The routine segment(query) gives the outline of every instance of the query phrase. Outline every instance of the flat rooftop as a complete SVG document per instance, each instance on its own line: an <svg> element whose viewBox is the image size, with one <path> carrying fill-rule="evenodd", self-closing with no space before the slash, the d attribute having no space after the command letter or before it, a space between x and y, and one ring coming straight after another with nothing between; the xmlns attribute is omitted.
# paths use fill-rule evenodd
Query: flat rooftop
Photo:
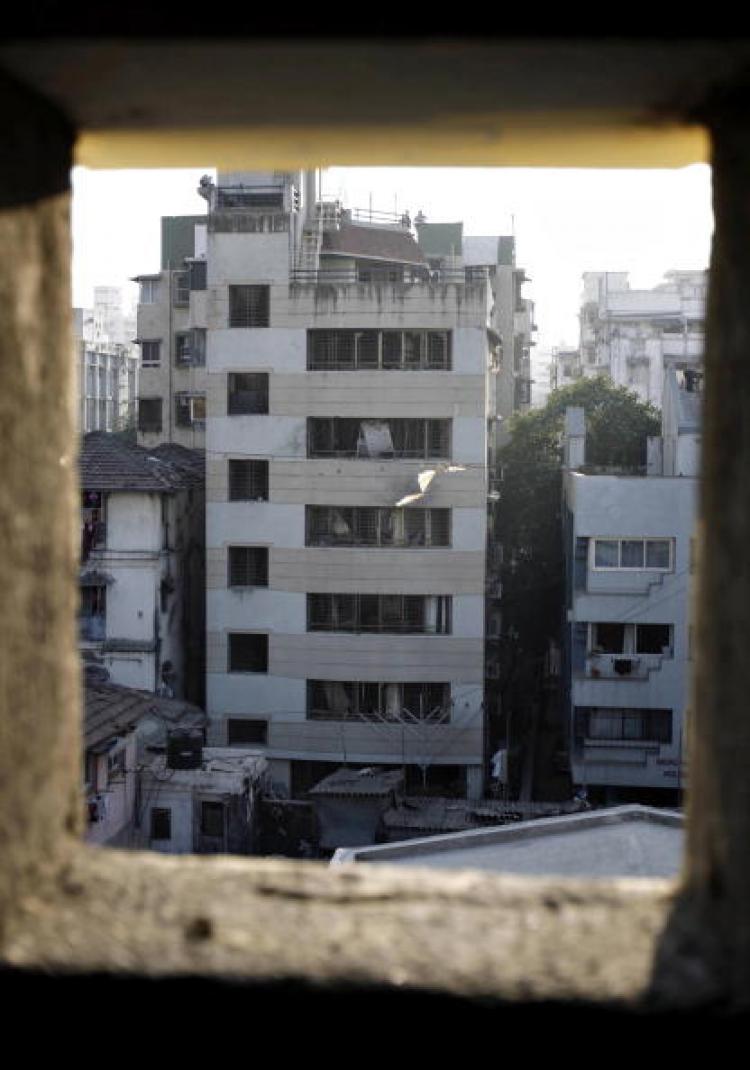
<svg viewBox="0 0 750 1070"><path fill-rule="evenodd" d="M333 856L332 865L348 862L373 862L454 869L474 869L508 874L583 877L676 877L681 865L684 835L682 813L640 806L622 806L576 814L528 821L485 830L476 830L410 840L375 847L339 848Z"/></svg>

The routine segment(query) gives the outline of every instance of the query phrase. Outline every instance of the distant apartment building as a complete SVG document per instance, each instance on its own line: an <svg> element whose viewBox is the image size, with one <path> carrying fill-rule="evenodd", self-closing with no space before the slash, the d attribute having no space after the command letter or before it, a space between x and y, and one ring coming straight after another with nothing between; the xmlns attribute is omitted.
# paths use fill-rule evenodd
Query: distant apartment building
<svg viewBox="0 0 750 1070"><path fill-rule="evenodd" d="M514 412L527 411L531 404L531 349L535 344L531 336L535 330L533 302L522 294L523 283L529 280L524 269L517 267L514 236L464 236L462 223L429 223L420 213L416 220L418 242L431 267L442 278L458 277L471 279L473 274L488 280L491 294L490 320L498 341L494 412L498 423L498 437L501 442L507 437L505 425Z"/></svg>
<svg viewBox="0 0 750 1070"><path fill-rule="evenodd" d="M133 342L135 335L135 321L123 311L121 290L114 287L94 287L94 309L74 308L73 313L75 350L79 384L79 427L83 434L92 431L121 431L135 426L137 404L139 361Z"/></svg>
<svg viewBox="0 0 750 1070"><path fill-rule="evenodd" d="M692 370L669 369L665 381L662 437L649 442L648 473L598 474L583 470L585 433L583 409L568 409L566 427L569 466L565 474L565 546L567 581L567 612L564 693L569 717L573 782L605 801L675 801L685 784L685 715L691 642L689 612L700 437L701 377Z"/></svg>
<svg viewBox="0 0 750 1070"><path fill-rule="evenodd" d="M616 383L636 393L640 399L661 408L664 377L668 369L688 370L701 368L704 349L704 327L707 281L707 271L674 271L666 272L664 282L650 290L631 289L627 272L586 272L583 277L584 289L580 320L580 353L578 363L571 366L571 377L606 374ZM563 385L564 374L558 385Z"/></svg>
<svg viewBox="0 0 750 1070"><path fill-rule="evenodd" d="M552 352L549 365L549 388L553 390L569 385L583 375L579 350L556 348Z"/></svg>
<svg viewBox="0 0 750 1070"><path fill-rule="evenodd" d="M186 697L201 706L203 697L203 617L204 595L203 543L204 500L202 455L169 443L149 451L126 442L120 435L93 432L83 437L80 460L81 482L81 541L79 647L85 662L103 667L112 683L178 698Z"/></svg>
<svg viewBox="0 0 750 1070"><path fill-rule="evenodd" d="M140 285L137 315L137 343L140 354L140 374L137 424L139 445L150 448L166 442L197 449L205 448L206 408L206 337L207 333L206 248L207 216L162 217L161 226L161 267L158 273L138 275L134 280Z"/></svg>
<svg viewBox="0 0 750 1070"><path fill-rule="evenodd" d="M460 224L442 232L418 218L415 237L409 217L358 211L319 197L314 173L240 173L200 181L208 215L163 219L161 271L139 277L138 340L141 353L138 429L144 447L167 441L206 448L207 630L207 705L212 745L262 748L276 783L296 795L343 763L406 767L407 783L481 796L484 776L484 640L486 595L493 579L486 550L488 477L501 420L527 405L533 306L522 296L512 237L464 238Z"/></svg>

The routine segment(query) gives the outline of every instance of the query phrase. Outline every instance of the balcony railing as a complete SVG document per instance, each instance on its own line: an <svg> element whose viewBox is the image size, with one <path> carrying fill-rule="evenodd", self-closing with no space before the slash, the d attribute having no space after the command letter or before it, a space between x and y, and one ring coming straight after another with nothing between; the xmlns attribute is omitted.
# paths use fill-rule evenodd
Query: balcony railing
<svg viewBox="0 0 750 1070"><path fill-rule="evenodd" d="M79 617L79 636L81 640L90 641L97 641L104 640L106 636L106 617L103 615L98 615L83 616Z"/></svg>
<svg viewBox="0 0 750 1070"><path fill-rule="evenodd" d="M364 270L355 268L336 270L295 267L290 274L290 282L302 286L328 286L335 287L349 285L376 286L390 285L399 286L433 286L477 284L488 278L487 268L447 268L432 270L426 268L382 269L370 269Z"/></svg>

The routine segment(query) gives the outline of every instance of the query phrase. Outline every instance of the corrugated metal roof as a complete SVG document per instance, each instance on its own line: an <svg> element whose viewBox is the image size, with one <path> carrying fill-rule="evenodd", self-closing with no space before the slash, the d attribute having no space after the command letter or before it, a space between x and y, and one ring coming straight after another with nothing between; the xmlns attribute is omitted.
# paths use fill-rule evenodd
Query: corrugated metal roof
<svg viewBox="0 0 750 1070"><path fill-rule="evenodd" d="M400 229L381 229L376 227L349 225L344 224L339 230L323 232L322 251L323 255L342 255L407 264L426 264L425 256L409 231Z"/></svg>
<svg viewBox="0 0 750 1070"><path fill-rule="evenodd" d="M148 450L123 440L120 436L104 432L90 432L84 436L79 460L81 487L85 490L116 491L173 492L203 482L204 458L202 453L173 445Z"/></svg>
<svg viewBox="0 0 750 1070"><path fill-rule="evenodd" d="M400 770L392 771L385 771L375 768L356 770L343 768L336 771L323 779L308 792L309 796L386 797L403 785L404 775Z"/></svg>

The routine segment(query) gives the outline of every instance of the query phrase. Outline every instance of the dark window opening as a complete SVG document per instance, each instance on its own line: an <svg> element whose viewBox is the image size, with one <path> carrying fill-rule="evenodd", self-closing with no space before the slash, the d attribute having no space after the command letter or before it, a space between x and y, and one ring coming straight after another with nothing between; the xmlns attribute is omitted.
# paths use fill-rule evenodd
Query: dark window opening
<svg viewBox="0 0 750 1070"><path fill-rule="evenodd" d="M445 595L315 594L307 595L308 621L308 631L330 631L365 632L391 634L450 634L452 630L452 596Z"/></svg>
<svg viewBox="0 0 750 1070"><path fill-rule="evenodd" d="M268 672L268 635L234 633L228 635L228 672L243 672L264 673Z"/></svg>
<svg viewBox="0 0 750 1070"><path fill-rule="evenodd" d="M249 501L268 500L269 494L269 462L265 460L228 460L228 495L230 501Z"/></svg>
<svg viewBox="0 0 750 1070"><path fill-rule="evenodd" d="M269 552L267 547L241 547L233 546L229 548L228 563L228 582L230 587L243 587L268 586L268 562Z"/></svg>
<svg viewBox="0 0 750 1070"><path fill-rule="evenodd" d="M143 432L162 432L162 398L151 398L153 399L140 398L138 404L138 429Z"/></svg>
<svg viewBox="0 0 750 1070"><path fill-rule="evenodd" d="M671 648L671 626L667 624L637 624L636 629L636 653L643 653L660 654Z"/></svg>
<svg viewBox="0 0 750 1070"><path fill-rule="evenodd" d="M410 508L307 506L306 510L306 546L372 546L410 548L429 547L446 547L450 545L450 509L428 509Z"/></svg>
<svg viewBox="0 0 750 1070"><path fill-rule="evenodd" d="M646 742L672 743L672 711L661 709L644 709L593 707L575 707L575 730L576 740L580 743L586 739L624 741L632 740Z"/></svg>
<svg viewBox="0 0 750 1070"><path fill-rule="evenodd" d="M308 418L308 457L332 457L399 459L405 458L424 459L450 459L451 447L451 421L447 419L407 419L365 420L349 418L328 417L324 418Z"/></svg>
<svg viewBox="0 0 750 1070"><path fill-rule="evenodd" d="M192 291L199 291L206 290L207 286L207 260L193 260L189 266L189 289Z"/></svg>
<svg viewBox="0 0 750 1070"><path fill-rule="evenodd" d="M313 720L358 720L400 723L418 722L445 723L450 720L450 685L446 683L400 683L350 682L307 680L307 718Z"/></svg>
<svg viewBox="0 0 750 1070"><path fill-rule="evenodd" d="M82 586L80 592L79 636L82 640L93 641L105 640L106 634L106 586L102 585L95 586Z"/></svg>
<svg viewBox="0 0 750 1070"><path fill-rule="evenodd" d="M144 368L160 366L160 360L161 340L144 340L139 343L141 351L141 366Z"/></svg>
<svg viewBox="0 0 750 1070"><path fill-rule="evenodd" d="M153 808L151 811L151 817L150 840L171 840L171 809L167 808Z"/></svg>
<svg viewBox="0 0 750 1070"><path fill-rule="evenodd" d="M605 653L620 653L624 652L625 625L616 623L598 623L594 625L593 650Z"/></svg>
<svg viewBox="0 0 750 1070"><path fill-rule="evenodd" d="M229 286L229 326L243 328L257 328L270 326L270 285L243 285L241 286Z"/></svg>
<svg viewBox="0 0 750 1070"><path fill-rule="evenodd" d="M269 410L269 373L229 373L228 378L227 409L228 415L247 414L267 414Z"/></svg>
<svg viewBox="0 0 750 1070"><path fill-rule="evenodd" d="M225 811L224 805L220 802L202 801L201 806L201 821L200 823L201 835L213 838L223 839L224 833Z"/></svg>
<svg viewBox="0 0 750 1070"><path fill-rule="evenodd" d="M227 738L228 744L267 744L268 721L264 720L237 718L229 718L227 722Z"/></svg>
<svg viewBox="0 0 750 1070"><path fill-rule="evenodd" d="M175 398L175 421L177 426L201 429L205 428L206 408L205 397L201 395L182 395L178 394Z"/></svg>

